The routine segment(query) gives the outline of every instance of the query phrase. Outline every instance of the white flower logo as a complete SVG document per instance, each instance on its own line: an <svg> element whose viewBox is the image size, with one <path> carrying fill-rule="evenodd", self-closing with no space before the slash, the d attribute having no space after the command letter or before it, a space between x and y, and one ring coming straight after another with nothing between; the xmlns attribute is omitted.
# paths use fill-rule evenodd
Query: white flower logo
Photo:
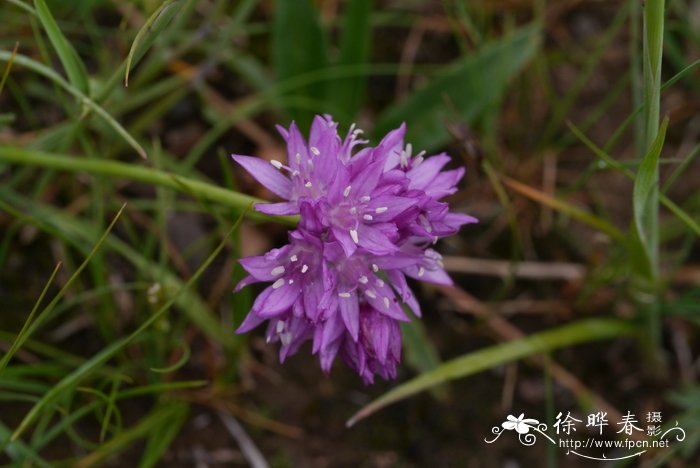
<svg viewBox="0 0 700 468"><path fill-rule="evenodd" d="M507 415L507 421L502 423L502 427L507 430L516 430L520 434L527 434L531 428L535 427L536 428L539 423L539 421L535 419L524 419L524 413L521 413L517 418L512 415Z"/></svg>

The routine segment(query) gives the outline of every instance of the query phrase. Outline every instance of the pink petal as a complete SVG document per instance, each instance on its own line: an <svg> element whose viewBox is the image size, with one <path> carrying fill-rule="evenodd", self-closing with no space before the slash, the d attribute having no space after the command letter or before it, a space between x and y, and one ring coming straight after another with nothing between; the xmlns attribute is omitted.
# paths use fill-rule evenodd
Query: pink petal
<svg viewBox="0 0 700 468"><path fill-rule="evenodd" d="M232 155L232 158L245 169L248 173L269 190L282 198L287 199L291 198L292 188L292 182L270 163L259 158L239 155Z"/></svg>

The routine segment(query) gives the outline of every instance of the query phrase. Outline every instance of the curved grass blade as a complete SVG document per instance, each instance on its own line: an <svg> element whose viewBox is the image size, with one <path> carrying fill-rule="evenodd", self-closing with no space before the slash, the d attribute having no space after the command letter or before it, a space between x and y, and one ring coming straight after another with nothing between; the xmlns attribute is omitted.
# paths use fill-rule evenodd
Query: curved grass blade
<svg viewBox="0 0 700 468"><path fill-rule="evenodd" d="M37 166L46 169L62 170L72 172L84 172L128 179L161 186L191 194L204 201L213 202L232 208L238 213L246 212L246 218L261 221L274 221L295 227L298 218L294 216L269 216L253 211L245 210L249 205L265 201L256 198L204 182L166 172L117 161L79 158L56 154L31 151L22 148L4 147L0 146L0 162Z"/></svg>
<svg viewBox="0 0 700 468"><path fill-rule="evenodd" d="M658 246L659 242L658 235L658 207L659 197L658 162L664 142L669 120L665 118L660 127L656 136L642 162L636 175L633 190L633 211L636 230L643 247L651 274L657 269L658 257Z"/></svg>
<svg viewBox="0 0 700 468"><path fill-rule="evenodd" d="M140 60L140 59L150 47L160 31L161 31L167 26L179 9L175 8L182 0L167 0L161 4L159 8L148 18L146 22L137 33L132 44L127 57L124 84L128 88L130 70L134 64Z"/></svg>
<svg viewBox="0 0 700 468"><path fill-rule="evenodd" d="M612 238L618 240L624 239L624 234L614 226L606 221L594 215L572 205L526 185L522 183L503 175L500 176L504 184L519 193L541 203L572 217L601 231L607 234Z"/></svg>
<svg viewBox="0 0 700 468"><path fill-rule="evenodd" d="M3 89L10 72L12 65L17 54L18 49L19 45L19 42L16 42L9 60L8 60L2 77L0 80L0 94L2 94Z"/></svg>
<svg viewBox="0 0 700 468"><path fill-rule="evenodd" d="M12 59L18 65L26 67L52 81L72 95L81 100L82 104L96 113L135 150L143 159L147 159L147 154L145 150L127 130L118 122L102 107L84 93L65 80L56 72L44 65L28 57L21 55L14 56L6 51L0 51L0 61L7 62Z"/></svg>
<svg viewBox="0 0 700 468"><path fill-rule="evenodd" d="M178 361L170 366L162 368L150 368L151 371L157 373L170 373L176 371L187 363L191 355L191 349L186 342L182 342L181 345L182 350L182 355Z"/></svg>
<svg viewBox="0 0 700 468"><path fill-rule="evenodd" d="M628 168L613 158L600 148L587 137L573 123L569 122L567 124L576 137L585 145L602 161L611 168L619 171L632 180L636 179L634 173ZM692 217L664 195L660 194L660 202L690 228L696 235L700 236L700 225Z"/></svg>
<svg viewBox="0 0 700 468"><path fill-rule="evenodd" d="M123 204L107 228L86 258L66 282L53 299L42 311L37 318L35 322L40 323L44 317L50 313L90 261L99 249L120 217L127 204ZM36 310L36 308L43 298L50 283L57 272L59 267L57 267L49 282L42 293L37 304L27 320L12 346L11 350L5 355L0 363L0 374L18 348L20 348L24 342L30 336L29 325L37 326L31 323L31 319Z"/></svg>
<svg viewBox="0 0 700 468"><path fill-rule="evenodd" d="M0 375L1 375L9 362L14 355L28 337L29 335L27 332L36 312L37 311L56 275L62 266L62 262L58 262L49 279L46 283L27 319L26 319L22 328L16 337L10 348L0 362Z"/></svg>
<svg viewBox="0 0 700 468"><path fill-rule="evenodd" d="M23 419L13 434L11 440L17 440L22 434L37 418L43 409L61 395L62 392L69 390L75 386L81 381L91 375L114 356L137 338L147 329L161 318L171 308L183 291L192 287L198 280L203 273L223 249L232 233L238 228L244 216L242 214L217 247L179 291L172 297L158 310L154 313L131 334L118 340L88 360L53 386L31 409Z"/></svg>
<svg viewBox="0 0 700 468"><path fill-rule="evenodd" d="M471 123L495 107L502 97L508 83L530 60L539 49L541 28L537 24L520 29L507 35L497 41L482 47L477 53L469 55L446 67L440 75L436 77L423 88L414 92L406 99L389 107L380 115L375 128L375 135L383 135L408 119L409 134L408 139L412 141L414 148L431 151L449 141L450 136L443 123L449 116L445 98L449 99L449 102L466 122Z"/></svg>
<svg viewBox="0 0 700 468"><path fill-rule="evenodd" d="M71 84L84 95L89 96L89 83L85 66L75 50L64 36L52 15L50 10L44 0L34 0L35 9L40 22L45 30L52 45L56 51Z"/></svg>
<svg viewBox="0 0 700 468"><path fill-rule="evenodd" d="M445 382L464 377L519 359L537 354L549 352L559 348L596 340L609 339L633 334L636 328L631 324L616 320L604 319L591 319L559 327L555 329L542 332L514 341L503 343L487 348L479 350L446 362L436 368L400 385L364 407L348 420L347 425L349 427L380 409L396 402Z"/></svg>

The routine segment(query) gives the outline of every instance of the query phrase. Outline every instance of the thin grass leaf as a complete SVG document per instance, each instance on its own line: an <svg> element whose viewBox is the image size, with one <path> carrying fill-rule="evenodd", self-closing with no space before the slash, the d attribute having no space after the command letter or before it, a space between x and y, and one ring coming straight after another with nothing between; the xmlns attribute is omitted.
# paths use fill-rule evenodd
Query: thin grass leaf
<svg viewBox="0 0 700 468"><path fill-rule="evenodd" d="M35 323L31 323L31 319L36 310L36 308L43 297L50 283L47 284L29 318L25 323L12 346L13 352L8 352L0 363L0 374L7 364L16 350L20 348L24 342L30 336L30 325L35 328L37 323L41 323L44 317L46 317L60 300L83 270L89 263L111 231L127 205L123 204L107 228L86 258L66 282L53 299L42 311L37 318ZM60 263L54 271L50 281L52 281L60 266Z"/></svg>
<svg viewBox="0 0 700 468"><path fill-rule="evenodd" d="M11 460L20 461L26 461L25 464L33 463L42 468L52 468L53 465L43 460L37 452L20 441L13 442L8 444L9 439L11 434L9 428L0 421L0 447L5 447L4 451Z"/></svg>
<svg viewBox="0 0 700 468"><path fill-rule="evenodd" d="M170 309L182 292L192 287L207 268L224 248L230 236L238 227L244 216L242 214L217 247L179 291L132 333L105 348L53 386L29 412L23 419L12 435L12 440L16 440L37 418L43 409L61 395L64 391L68 391L84 379L90 376L110 359L141 335L147 329L161 318Z"/></svg>
<svg viewBox="0 0 700 468"><path fill-rule="evenodd" d="M179 11L181 0L165 0L147 20L137 33L131 46L126 62L126 66L124 82L125 86L128 87L130 70L140 59L150 47L160 32L164 30L173 18Z"/></svg>
<svg viewBox="0 0 700 468"><path fill-rule="evenodd" d="M664 142L669 120L665 118L656 138L643 159L635 178L633 193L633 205L634 223L645 253L651 273L656 270L655 266L658 262L658 246L659 242L658 233L658 205L659 197L658 174L658 162Z"/></svg>
<svg viewBox="0 0 700 468"><path fill-rule="evenodd" d="M238 213L246 212L249 219L264 221L275 221L294 227L297 223L297 216L278 216L272 217L253 211L245 211L249 205L265 201L253 197L204 182L181 176L177 176L169 172L156 170L119 161L78 158L56 154L45 153L18 148L6 147L0 147L0 161L10 163L36 166L46 169L62 170L72 172L84 172L128 179L165 187L191 194L202 200L221 204L234 209Z"/></svg>
<svg viewBox="0 0 700 468"><path fill-rule="evenodd" d="M496 42L483 46L479 51L450 65L427 85L421 89L413 92L403 101L393 105L380 115L374 133L382 136L405 121L408 125L408 139L413 142L413 148L429 151L436 149L449 141L450 137L444 122L450 118L449 106L453 107L465 122L472 124L490 110L494 109L502 97L508 83L529 61L535 54L539 47L540 39L540 29L538 25L532 25L516 31L500 39Z"/></svg>
<svg viewBox="0 0 700 468"><path fill-rule="evenodd" d="M187 363L190 357L191 353L191 349L186 342L181 342L182 355L178 361L170 366L162 368L150 368L151 371L157 373L170 373L175 371L179 369Z"/></svg>
<svg viewBox="0 0 700 468"><path fill-rule="evenodd" d="M93 242L97 235L92 226L81 222L75 218L67 215L62 212L23 198L12 192L0 188L3 197L22 207L23 211L19 211L8 205L0 197L0 207L19 219L27 221L54 236L62 239L81 251L85 251L85 246ZM231 333L222 328L221 323L212 316L208 307L196 293L184 290L176 300L177 305L202 332L226 348L233 349L238 341L233 338ZM110 236L107 240L108 247L124 258L135 267L138 271L142 271L154 278L162 277L164 291L182 290L183 283L175 274L168 272L163 273L157 264L144 257L142 253L136 250L117 238ZM32 218L23 213L32 213ZM29 334L35 330L33 326ZM51 224L46 224L49 219Z"/></svg>
<svg viewBox="0 0 700 468"><path fill-rule="evenodd" d="M35 303L29 315L25 321L22 328L16 337L10 348L0 362L0 375L1 375L9 362L14 355L28 336L27 331L35 315L56 275L62 266L60 261L56 266Z"/></svg>
<svg viewBox="0 0 700 468"><path fill-rule="evenodd" d="M86 96L90 96L89 82L85 66L75 50L63 34L52 15L50 10L44 0L34 0L35 9L40 22L44 29L61 62L71 84L78 90Z"/></svg>
<svg viewBox="0 0 700 468"><path fill-rule="evenodd" d="M605 220L563 201L501 174L501 179L505 185L519 193L547 206L593 227L617 240L621 240L626 237L620 230Z"/></svg>
<svg viewBox="0 0 700 468"><path fill-rule="evenodd" d="M310 0L276 0L273 27L272 47L271 56L276 79L280 82L321 69L327 66L327 40L325 32L322 28L318 13ZM290 96L309 102L323 102L325 95L326 83L319 83L313 86L309 85L301 87ZM284 102L290 114L297 122L303 128L310 123L313 112L306 110L293 109L288 106L289 102ZM293 45L290 45L290 38L293 38Z"/></svg>
<svg viewBox="0 0 700 468"><path fill-rule="evenodd" d="M347 425L349 427L380 409L396 402L445 382L464 377L520 359L537 354L550 352L556 349L586 342L632 335L636 330L634 325L617 320L593 319L574 323L536 334L514 341L503 343L471 353L444 363L434 370L425 373L398 386L364 407L348 420Z"/></svg>
<svg viewBox="0 0 700 468"><path fill-rule="evenodd" d="M186 421L189 413L189 405L181 402L172 401L167 404L172 410L168 417L163 419L162 422L158 428L150 432L147 443L142 456L139 462L139 468L149 468L157 465L163 455L168 449Z"/></svg>
<svg viewBox="0 0 700 468"><path fill-rule="evenodd" d="M157 408L146 416L133 426L122 431L109 441L101 445L93 452L77 461L73 466L77 468L82 468L96 466L105 460L123 451L136 441L147 436L162 427L163 423L171 420L173 416L177 411L181 411L180 407L181 403L174 402Z"/></svg>
<svg viewBox="0 0 700 468"><path fill-rule="evenodd" d="M16 42L9 60L8 60L4 71L1 79L0 80L0 94L2 94L6 81L9 75L17 53L19 45L19 42ZM11 114L2 114L3 116L8 115L13 115Z"/></svg>
<svg viewBox="0 0 700 468"><path fill-rule="evenodd" d="M413 320L409 322L402 322L400 325L406 364L415 370L419 373L427 372L436 368L440 365L442 361L436 348L428 336L423 323L417 320ZM433 389L432 392L434 397L441 401L447 398L447 386L441 386ZM407 310L406 305L403 310Z"/></svg>
<svg viewBox="0 0 700 468"><path fill-rule="evenodd" d="M96 113L140 155L143 159L147 159L147 153L131 134L102 107L78 89L61 77L58 73L42 64L28 57L21 55L12 56L12 54L6 51L0 51L0 61L7 62L12 59L18 65L24 66L33 71L45 77L59 86L80 100L82 104Z"/></svg>
<svg viewBox="0 0 700 468"><path fill-rule="evenodd" d="M346 3L340 42L340 56L338 62L339 66L363 65L369 68L371 37L371 24L372 0L353 0ZM356 115L363 103L367 79L367 75L357 75L339 79L330 83L328 97L333 106L350 120Z"/></svg>
<svg viewBox="0 0 700 468"><path fill-rule="evenodd" d="M635 174L627 167L613 158L600 148L581 132L573 123L567 121L567 124L574 135L598 157L603 162L609 167L615 170L619 171L630 179L635 181ZM692 217L664 195L660 195L660 202L674 214L694 232L700 237L700 225Z"/></svg>

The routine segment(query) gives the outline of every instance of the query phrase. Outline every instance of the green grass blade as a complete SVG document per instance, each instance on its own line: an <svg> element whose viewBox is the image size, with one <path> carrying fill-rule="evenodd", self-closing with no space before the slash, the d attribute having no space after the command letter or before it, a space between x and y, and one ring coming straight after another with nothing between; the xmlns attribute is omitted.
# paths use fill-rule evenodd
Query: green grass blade
<svg viewBox="0 0 700 468"><path fill-rule="evenodd" d="M631 324L616 320L598 319L591 319L567 325L551 330L534 334L518 340L500 344L468 354L446 362L435 369L425 373L393 389L364 407L348 420L347 425L350 426L380 409L398 401L448 381L464 377L513 361L537 354L549 352L556 349L590 341L615 338L630 335L637 329Z"/></svg>
<svg viewBox="0 0 700 468"><path fill-rule="evenodd" d="M87 73L85 66L75 50L64 36L52 15L50 10L44 0L34 0L34 3L37 15L48 36L49 40L56 51L71 84L78 90L86 96L90 96L89 83Z"/></svg>
<svg viewBox="0 0 700 468"><path fill-rule="evenodd" d="M450 137L444 122L450 118L449 106L453 106L461 118L468 123L472 123L486 112L493 109L502 97L509 80L521 70L535 54L539 47L540 28L534 25L516 31L491 44L483 46L477 53L470 55L451 65L439 76L435 78L425 87L410 94L405 100L390 107L380 115L375 128L375 135L382 135L406 121L408 125L408 139L413 142L413 147L420 150L432 151L448 142Z"/></svg>
<svg viewBox="0 0 700 468"><path fill-rule="evenodd" d="M651 275L656 269L655 265L658 263L658 204L659 198L658 175L658 162L664 142L669 118L665 118L657 136L643 160L636 175L633 190L633 205L634 223L648 261Z"/></svg>
<svg viewBox="0 0 700 468"><path fill-rule="evenodd" d="M122 431L113 438L101 445L98 449L76 462L73 466L77 468L97 466L107 459L123 451L137 440L145 437L163 427L164 423L172 420L174 414L181 411L182 403L173 402L155 409L133 426Z"/></svg>
<svg viewBox="0 0 700 468"><path fill-rule="evenodd" d="M56 266L34 305L22 328L16 337L10 348L0 362L0 375L1 375L9 362L21 345L28 337L27 331L33 320L34 316L45 296L56 275L60 269L62 264L59 262Z"/></svg>
<svg viewBox="0 0 700 468"><path fill-rule="evenodd" d="M64 79L57 73L48 67L28 57L21 55L14 56L10 53L6 51L0 51L0 61L5 62L12 60L17 64L25 67L43 76L56 84L78 99L80 99L82 104L93 111L98 115L138 153L142 158L146 159L147 155L145 150L127 130L102 107L89 97Z"/></svg>
<svg viewBox="0 0 700 468"><path fill-rule="evenodd" d="M325 67L327 63L327 40L325 32L322 28L318 13L310 0L276 0L273 29L272 48L272 61L276 79L281 82L293 77L306 74ZM319 83L313 86L309 85L299 88L291 97L305 101L313 101L322 102L325 96L326 83ZM312 114L307 110L299 110L291 108L289 113L303 129L310 123ZM290 45L290 38L294 38L292 47Z"/></svg>
<svg viewBox="0 0 700 468"><path fill-rule="evenodd" d="M189 413L189 405L181 402L177 402L173 401L168 404L172 411L167 418L163 419L159 428L155 430L151 431L142 457L139 463L139 468L149 468L157 465L163 455L168 449L186 421Z"/></svg>
<svg viewBox="0 0 700 468"><path fill-rule="evenodd" d="M609 167L621 172L631 180L635 180L635 174L628 168L613 158L600 148L587 137L574 125L568 121L568 125L574 135L598 157L602 161ZM689 214L684 211L664 195L660 195L660 202L690 228L695 233L700 237L700 226Z"/></svg>
<svg viewBox="0 0 700 468"><path fill-rule="evenodd" d="M173 18L179 11L181 0L167 0L161 4L151 16L147 20L137 33L132 44L127 57L124 84L128 88L130 70L140 59L150 47L160 32L164 30Z"/></svg>
<svg viewBox="0 0 700 468"><path fill-rule="evenodd" d="M161 318L172 306L182 291L188 289L197 282L200 276L223 249L232 233L237 229L243 218L242 214L217 247L180 290L131 334L121 339L107 347L87 361L74 371L56 383L28 413L23 419L12 435L12 441L16 440L37 418L43 409L57 398L63 392L71 389L81 381L92 374L114 356L137 338L147 329Z"/></svg>
<svg viewBox="0 0 700 468"><path fill-rule="evenodd" d="M128 179L165 187L193 195L204 201L218 203L234 209L238 213L246 212L248 218L261 221L274 221L293 226L297 224L297 217L291 216L272 217L253 211L245 211L251 203L265 202L253 197L197 180L175 175L165 171L161 171L131 164L109 160L87 159L10 147L0 147L0 162L37 166L43 169L50 169L74 172L84 172Z"/></svg>
<svg viewBox="0 0 700 468"><path fill-rule="evenodd" d="M16 42L9 60L8 60L4 71L1 79L0 80L0 94L2 94L6 81L9 76L12 65L17 54L17 51L19 46L19 42ZM10 115L8 114L2 114L5 115Z"/></svg>
<svg viewBox="0 0 700 468"><path fill-rule="evenodd" d="M346 3L340 45L340 56L338 66L364 65L369 66L371 34L371 25L370 20L372 9L372 0L353 0ZM342 112L349 121L356 115L363 103L366 86L367 76L359 75L339 79L330 83L328 100L333 103L334 108Z"/></svg>
<svg viewBox="0 0 700 468"><path fill-rule="evenodd" d="M75 280L89 263L92 258L97 252L105 240L120 217L126 205L124 203L107 228L86 258L66 282L53 299L42 311L37 318L34 324L31 323L31 317L35 311L33 310L21 331L18 335L12 347L13 352L8 352L0 363L0 374L16 351L20 348L24 342L30 336L30 330L29 326L36 327L36 323L40 323L45 316L47 316L68 290ZM46 292L45 288L38 302L40 302ZM52 276L51 281L58 270L58 266Z"/></svg>
<svg viewBox="0 0 700 468"><path fill-rule="evenodd" d="M523 195L547 206L593 227L617 240L622 240L626 237L620 230L606 220L592 214L571 204L510 178L504 176L500 176L505 185Z"/></svg>

